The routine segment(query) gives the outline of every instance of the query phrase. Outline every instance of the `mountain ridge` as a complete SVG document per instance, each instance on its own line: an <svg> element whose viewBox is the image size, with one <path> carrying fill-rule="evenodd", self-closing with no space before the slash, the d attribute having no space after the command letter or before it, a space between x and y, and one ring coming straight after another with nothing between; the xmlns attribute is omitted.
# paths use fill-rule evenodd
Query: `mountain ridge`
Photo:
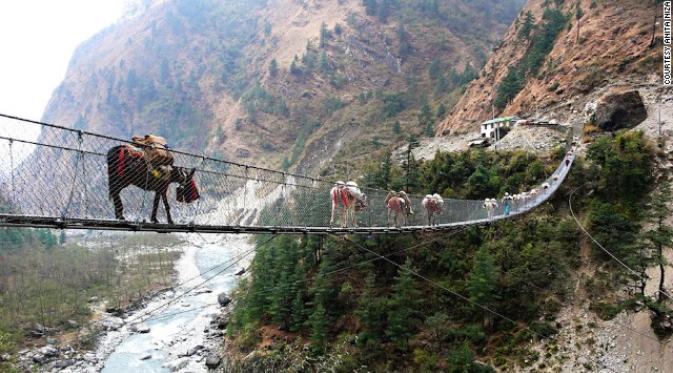
<svg viewBox="0 0 673 373"><path fill-rule="evenodd" d="M485 60L488 50L513 18L523 1L469 2L454 0L446 3L398 1L383 14L384 2L374 14L369 14L362 1L279 0L218 2L203 0L192 4L182 0L159 3L139 15L109 27L81 45L74 54L64 81L56 90L43 116L45 120L125 137L152 132L163 134L173 146L206 153L211 156L239 161L254 160L262 165L289 168L304 172L334 172L327 161L335 157L365 157L383 143L392 144L404 141L404 136L394 133L393 124L399 122L402 131L420 136L424 130L417 118L417 112L426 102L433 112L440 103L450 105L448 91L437 92L426 71L428 63L435 61L463 72L469 66L476 70ZM503 10L495 14L478 13L490 7ZM478 36L471 35L477 27L483 30Z"/></svg>

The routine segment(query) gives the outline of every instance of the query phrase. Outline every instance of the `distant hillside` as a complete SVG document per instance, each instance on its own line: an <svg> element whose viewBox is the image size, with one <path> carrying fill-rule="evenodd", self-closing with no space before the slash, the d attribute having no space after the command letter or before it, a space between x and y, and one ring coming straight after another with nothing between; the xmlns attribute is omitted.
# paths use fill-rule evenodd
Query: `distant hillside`
<svg viewBox="0 0 673 373"><path fill-rule="evenodd" d="M387 145L406 141L407 135L432 134L436 116L441 118L460 94L460 87L473 78L494 45L518 13L524 0L474 1L341 0L337 1L261 0L197 1L175 0L152 6L140 15L110 27L81 45L73 56L65 79L55 92L42 119L130 138L131 134L160 133L174 146L225 158L275 166L296 167L303 171L329 170L328 161L334 157L361 158Z"/></svg>
<svg viewBox="0 0 673 373"><path fill-rule="evenodd" d="M476 79L469 84L464 95L437 128L437 133L446 135L451 132L477 131L477 124L493 115L511 115L553 117L576 124L582 124L584 105L614 87L637 89L657 83L659 79L659 49L652 46L654 17L660 7L655 0L639 0L604 1L592 0L570 1L530 0L524 8Z"/></svg>

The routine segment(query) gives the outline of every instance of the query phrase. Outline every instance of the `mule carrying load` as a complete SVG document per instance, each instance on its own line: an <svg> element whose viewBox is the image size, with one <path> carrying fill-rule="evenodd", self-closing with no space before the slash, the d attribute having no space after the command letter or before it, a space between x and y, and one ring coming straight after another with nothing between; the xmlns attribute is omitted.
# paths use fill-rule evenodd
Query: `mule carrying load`
<svg viewBox="0 0 673 373"><path fill-rule="evenodd" d="M132 139L133 144L138 144L144 153L147 162L155 169L162 166L172 166L174 162L173 156L168 149L167 141L162 137L149 134L143 137L137 136L133 136Z"/></svg>
<svg viewBox="0 0 673 373"><path fill-rule="evenodd" d="M124 220L123 205L120 196L121 191L130 185L134 185L144 190L155 192L151 217L152 222L157 223L157 213L160 200L163 202L168 223L173 224L167 196L168 186L172 183L178 183L179 185L176 191L176 198L179 202L190 203L199 198L198 190L193 177L196 169L188 170L182 167L174 166L174 157L168 149L166 140L159 136L149 135L143 137L133 136L131 144L120 145L112 148L107 152L108 182L109 196L114 204L116 220Z"/></svg>
<svg viewBox="0 0 673 373"><path fill-rule="evenodd" d="M387 225L390 226L391 218L392 214L394 217L395 226L407 225L409 215L413 215L413 212L411 208L411 202L406 192L402 191L396 192L391 190L386 197L385 202L387 209Z"/></svg>
<svg viewBox="0 0 673 373"><path fill-rule="evenodd" d="M337 181L333 188L330 191L330 198L332 202L332 206L330 222L330 227L333 225L335 218L336 211L340 204L343 212L342 223L342 227L348 227L350 222L350 226L357 227L357 218L356 213L360 212L368 207L366 197L356 183L352 181L345 183L342 181Z"/></svg>

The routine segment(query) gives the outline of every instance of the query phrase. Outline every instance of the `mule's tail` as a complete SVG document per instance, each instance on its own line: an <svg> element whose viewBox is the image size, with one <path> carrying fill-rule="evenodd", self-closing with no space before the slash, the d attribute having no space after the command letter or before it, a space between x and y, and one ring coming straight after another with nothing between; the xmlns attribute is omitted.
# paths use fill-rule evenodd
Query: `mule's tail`
<svg viewBox="0 0 673 373"><path fill-rule="evenodd" d="M107 163L108 179L108 196L111 201L113 197L113 185L119 182L119 179L124 176L125 161L125 157L124 146L115 146L108 151L106 159Z"/></svg>

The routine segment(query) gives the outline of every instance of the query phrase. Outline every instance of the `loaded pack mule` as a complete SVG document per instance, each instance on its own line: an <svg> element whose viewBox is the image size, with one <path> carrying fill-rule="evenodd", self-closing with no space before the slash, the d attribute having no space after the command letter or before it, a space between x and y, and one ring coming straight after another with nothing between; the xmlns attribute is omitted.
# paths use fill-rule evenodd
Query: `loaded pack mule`
<svg viewBox="0 0 673 373"><path fill-rule="evenodd" d="M393 214L395 226L408 225L408 217L413 214L411 207L411 202L406 192L402 191L396 192L391 190L386 197L385 202L387 209L387 225L390 226L391 220L391 216Z"/></svg>
<svg viewBox="0 0 673 373"><path fill-rule="evenodd" d="M176 197L179 202L189 203L199 198L198 188L193 178L196 168L188 169L173 165L172 155L166 151L152 156L152 148L141 149L131 145L120 145L110 149L107 154L108 181L109 197L114 202L115 216L117 220L124 220L124 208L120 195L121 191L130 185L134 185L144 190L155 192L151 217L151 222L158 223L157 215L160 198L163 202L168 224L173 224L167 194L169 184L178 183Z"/></svg>
<svg viewBox="0 0 673 373"><path fill-rule="evenodd" d="M444 206L444 199L438 194L436 193L432 195L426 195L422 201L422 206L426 209L426 213L428 221L428 225L436 225L436 217L441 214Z"/></svg>
<svg viewBox="0 0 673 373"><path fill-rule="evenodd" d="M357 227L357 218L356 213L362 211L368 207L365 195L355 182L351 181L345 183L342 181L338 181L330 191L330 197L332 204L330 223L330 228L334 224L335 216L337 210L340 204L343 212L342 217L342 227L348 227L350 222L350 226Z"/></svg>

